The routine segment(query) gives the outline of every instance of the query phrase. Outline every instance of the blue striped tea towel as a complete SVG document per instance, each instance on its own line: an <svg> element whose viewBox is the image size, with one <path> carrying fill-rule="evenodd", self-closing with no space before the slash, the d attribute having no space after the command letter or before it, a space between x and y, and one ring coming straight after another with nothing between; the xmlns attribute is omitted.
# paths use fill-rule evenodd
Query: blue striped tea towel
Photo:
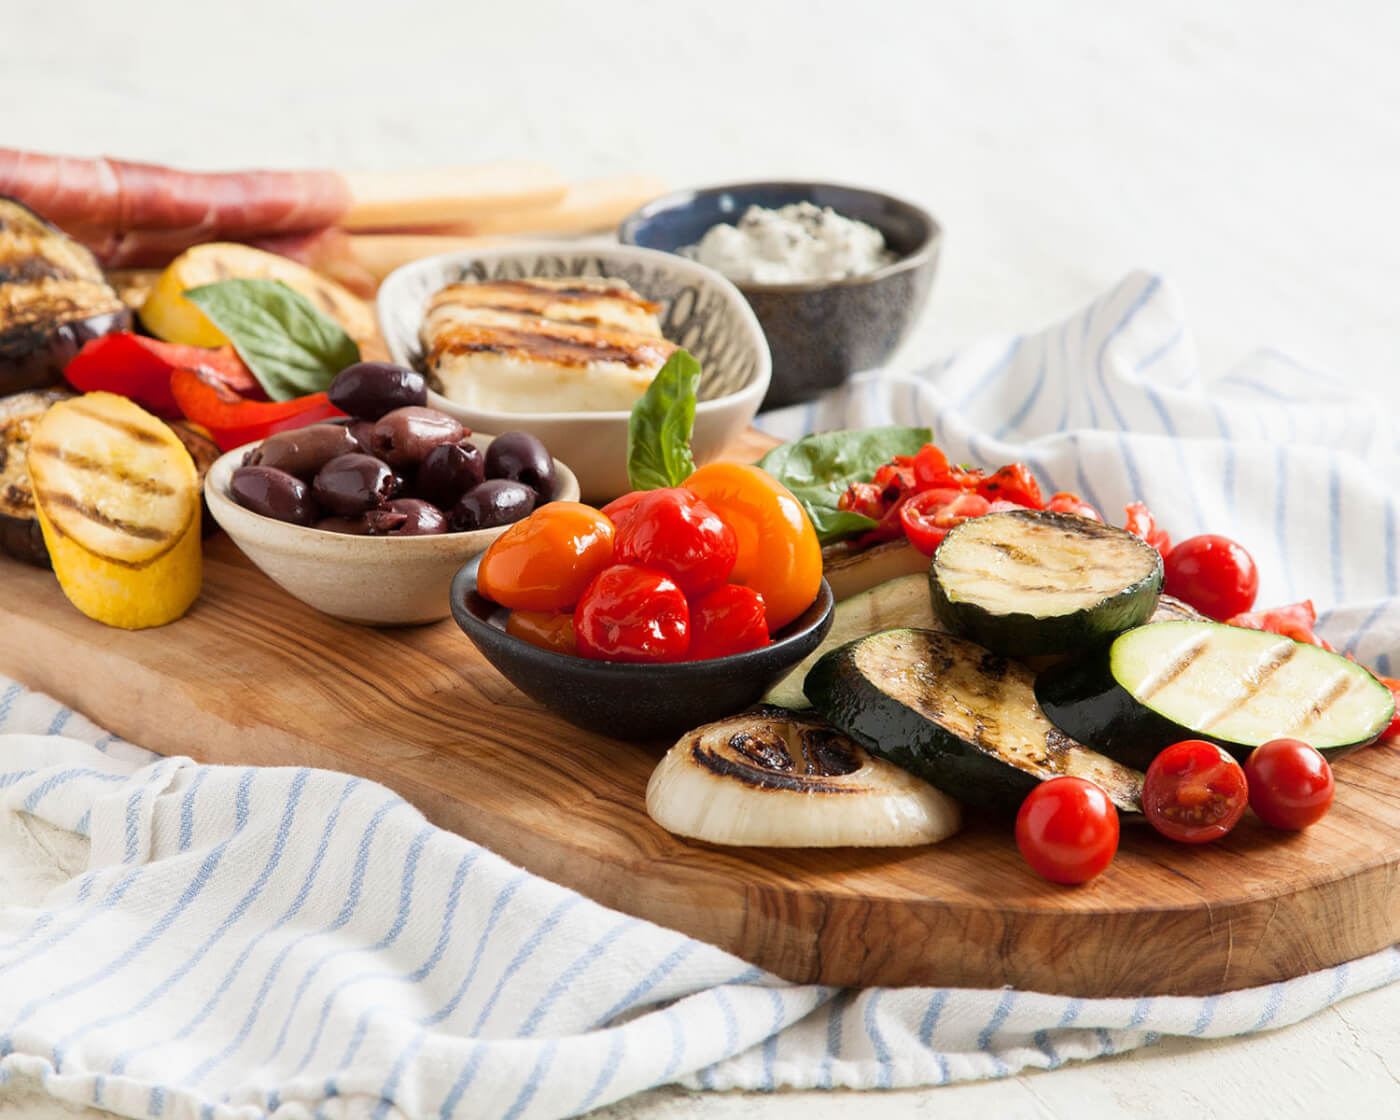
<svg viewBox="0 0 1400 1120"><path fill-rule="evenodd" d="M90 839L87 869L32 901L0 893L0 1079L35 1075L53 1095L130 1115L182 1119L252 1116L550 1117L572 1115L667 1081L705 1088L896 1087L989 1077L1132 1049L1166 1034L1218 1037L1279 1027L1400 976L1400 952L1394 949L1295 981L1205 998L1086 1000L1007 990L844 990L786 984L711 946L605 909L432 825L386 789L344 775L310 770L203 767L123 743L46 698L0 679L0 849L40 821ZM826 402L773 415L769 423L784 435L831 425L930 422L952 457L987 464L1026 458L1055 489L1074 489L1107 511L1141 496L1176 536L1221 529L1245 541L1261 564L1264 603L1316 596L1328 638L1388 671L1396 634L1394 505L1360 457L1387 454L1373 411L1280 357L1264 355L1214 383L1202 379L1173 293L1155 277L1133 276L1071 320L1031 336L979 345L913 375L866 375Z"/></svg>

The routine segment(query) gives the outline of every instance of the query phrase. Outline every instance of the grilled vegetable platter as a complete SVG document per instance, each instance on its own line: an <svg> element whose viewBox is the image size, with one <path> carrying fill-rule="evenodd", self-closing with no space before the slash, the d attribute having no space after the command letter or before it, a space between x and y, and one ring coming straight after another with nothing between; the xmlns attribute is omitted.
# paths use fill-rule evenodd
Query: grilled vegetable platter
<svg viewBox="0 0 1400 1120"><path fill-rule="evenodd" d="M1283 832L1308 826L1328 809L1334 763L1396 731L1395 684L1332 650L1314 632L1310 603L1254 612L1257 575L1247 549L1221 536L1173 542L1140 502L1128 506L1118 527L1074 493L1046 495L1023 463L987 470L951 463L922 428L823 433L771 449L759 464L691 462L688 443L700 370L688 353L660 337L655 305L620 282L571 280L454 285L435 296L424 317L435 383L492 386L518 365L524 393L574 344L616 353L617 364L577 387L582 410L634 402L627 459L634 490L599 508L555 499L553 457L528 432L507 433L482 452L454 418L428 408L424 374L372 360L375 326L358 297L302 265L243 245L199 244L132 291L139 310L126 307L87 249L16 202L0 198L0 546L16 560L52 567L67 600L94 620L126 630L165 626L182 618L201 594L202 475L220 452L248 447L230 482L231 499L260 516L331 534L402 537L501 528L478 565L476 591L498 608L510 639L567 659L658 667L737 659L769 646L817 600L824 576L838 601L821 644L771 685L761 705L686 732L659 763L645 796L648 814L669 832L711 844L745 847L917 847L942 842L970 818L999 821L1036 873L1062 883L1086 882L1110 867L1121 827L1152 827L1168 841L1203 843L1226 835L1248 808Z"/></svg>

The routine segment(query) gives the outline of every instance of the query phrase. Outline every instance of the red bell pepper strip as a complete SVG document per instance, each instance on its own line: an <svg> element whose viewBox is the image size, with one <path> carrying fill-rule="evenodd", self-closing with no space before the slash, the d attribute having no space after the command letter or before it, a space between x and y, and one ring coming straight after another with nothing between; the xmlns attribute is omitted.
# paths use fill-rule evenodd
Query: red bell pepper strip
<svg viewBox="0 0 1400 1120"><path fill-rule="evenodd" d="M170 344L128 332L111 333L87 342L65 369L65 378L76 388L84 392L103 390L125 396L157 415L173 419L182 415L170 387L172 371L180 368L198 371L218 380L243 396L266 399L259 384L232 347L208 348Z"/></svg>
<svg viewBox="0 0 1400 1120"><path fill-rule="evenodd" d="M330 403L324 392L280 402L247 400L227 387L220 379L192 369L178 368L171 374L170 387L174 400L185 417L207 428L220 448L225 451L262 439L276 432L300 427L346 415Z"/></svg>

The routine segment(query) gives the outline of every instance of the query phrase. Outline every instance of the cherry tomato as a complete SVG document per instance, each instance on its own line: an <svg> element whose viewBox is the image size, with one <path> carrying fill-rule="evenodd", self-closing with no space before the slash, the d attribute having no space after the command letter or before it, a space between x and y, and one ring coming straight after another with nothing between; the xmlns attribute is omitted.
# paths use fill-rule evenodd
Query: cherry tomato
<svg viewBox="0 0 1400 1120"><path fill-rule="evenodd" d="M1232 757L1213 743L1201 740L1185 740L1170 746L1156 757L1147 770L1142 795L1143 809L1149 823L1164 836L1186 843L1202 843L1217 839L1230 831L1242 816L1248 800L1248 788L1244 771Z"/></svg>
<svg viewBox="0 0 1400 1120"><path fill-rule="evenodd" d="M1004 500L1026 508L1043 509L1045 504L1038 484L1028 467L1022 463L1015 463L1002 467L981 481L976 492L989 501Z"/></svg>
<svg viewBox="0 0 1400 1120"><path fill-rule="evenodd" d="M509 527L484 553L478 569L478 590L486 598L513 609L544 611L571 609L595 575L612 562L614 531L612 523L599 511L581 503L556 501L545 505L526 518Z"/></svg>
<svg viewBox="0 0 1400 1120"><path fill-rule="evenodd" d="M596 660L631 662L672 662L686 659L689 647L689 606L683 591L665 573L629 564L615 564L597 574L579 599L573 618L578 654Z"/></svg>
<svg viewBox="0 0 1400 1120"><path fill-rule="evenodd" d="M1299 831L1317 822L1327 811L1333 801L1335 786L1331 768L1320 752L1301 740L1283 738L1270 741L1256 748L1247 759L1244 768L1249 790L1249 805L1265 824L1280 830Z"/></svg>
<svg viewBox="0 0 1400 1120"><path fill-rule="evenodd" d="M621 530L637 504L649 491L641 490L624 494L608 503L601 508L601 512L612 522L616 530Z"/></svg>
<svg viewBox="0 0 1400 1120"><path fill-rule="evenodd" d="M538 647L561 653L573 655L577 653L572 611L536 611L512 610L507 618L505 628L507 633Z"/></svg>
<svg viewBox="0 0 1400 1120"><path fill-rule="evenodd" d="M1141 501L1132 503L1125 507L1126 518L1124 528L1146 541L1159 551L1165 559L1171 550L1170 536L1164 531L1158 528L1154 518L1145 505Z"/></svg>
<svg viewBox="0 0 1400 1120"><path fill-rule="evenodd" d="M697 660L726 656L768 645L770 641L762 596L751 588L731 584L720 587L692 600L690 605L691 637L688 659Z"/></svg>
<svg viewBox="0 0 1400 1120"><path fill-rule="evenodd" d="M756 589L764 599L770 633L781 629L807 609L817 595L822 576L821 550L814 530L800 504L786 488L757 466L719 461L700 468L687 479L683 487L695 494L737 533L738 553L730 581Z"/></svg>
<svg viewBox="0 0 1400 1120"><path fill-rule="evenodd" d="M1229 625L1272 632L1308 644L1330 649L1330 645L1317 636L1313 630L1316 623L1316 610L1310 599L1279 607L1238 614L1226 620Z"/></svg>
<svg viewBox="0 0 1400 1120"><path fill-rule="evenodd" d="M881 490L872 482L854 482L849 485L838 500L838 509L858 513L877 521L881 520L888 507L882 496Z"/></svg>
<svg viewBox="0 0 1400 1120"><path fill-rule="evenodd" d="M1164 556L1165 592L1187 603L1212 619L1222 621L1250 610L1255 601L1258 587L1258 574L1253 560L1244 548L1230 539L1215 535L1200 535L1180 542Z"/></svg>
<svg viewBox="0 0 1400 1120"><path fill-rule="evenodd" d="M615 562L635 564L665 572L691 597L724 585L734 567L738 548L735 532L712 510L691 492L680 488L665 488L647 491L625 511L623 524L618 527L614 543Z"/></svg>
<svg viewBox="0 0 1400 1120"><path fill-rule="evenodd" d="M1102 523L1103 519L1101 514L1091 505L1072 492L1056 492L1045 505L1046 510L1053 512L1076 514Z"/></svg>
<svg viewBox="0 0 1400 1120"><path fill-rule="evenodd" d="M1100 874L1113 860L1119 842L1119 822L1116 810L1104 791L1093 783L1079 777L1061 776L1041 783L1026 797L1018 813L1015 829L1017 845L1030 867L1046 879L1063 884L1082 883Z"/></svg>
<svg viewBox="0 0 1400 1120"><path fill-rule="evenodd" d="M949 488L925 490L909 498L900 508L900 517L905 533L912 544L923 554L932 556L938 545L950 529L970 518L984 515L990 511L990 503L979 495Z"/></svg>

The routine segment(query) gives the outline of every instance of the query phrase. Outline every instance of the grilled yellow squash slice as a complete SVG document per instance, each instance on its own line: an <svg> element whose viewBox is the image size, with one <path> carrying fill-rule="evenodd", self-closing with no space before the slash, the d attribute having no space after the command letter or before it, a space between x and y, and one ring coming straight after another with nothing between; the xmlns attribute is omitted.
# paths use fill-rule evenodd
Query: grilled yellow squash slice
<svg viewBox="0 0 1400 1120"><path fill-rule="evenodd" d="M168 342L215 348L231 342L183 293L188 289L233 278L279 280L308 299L317 309L332 318L361 346L376 337L376 325L367 305L341 285L288 258L240 244L215 242L192 247L169 264L150 289L139 311L142 324L156 336Z"/></svg>
<svg viewBox="0 0 1400 1120"><path fill-rule="evenodd" d="M57 403L47 411L31 433L27 464L44 541L64 594L82 613L109 625L130 630L162 625L183 616L199 593L202 577L199 486L196 468L189 453L171 429L126 398L99 391Z"/></svg>

